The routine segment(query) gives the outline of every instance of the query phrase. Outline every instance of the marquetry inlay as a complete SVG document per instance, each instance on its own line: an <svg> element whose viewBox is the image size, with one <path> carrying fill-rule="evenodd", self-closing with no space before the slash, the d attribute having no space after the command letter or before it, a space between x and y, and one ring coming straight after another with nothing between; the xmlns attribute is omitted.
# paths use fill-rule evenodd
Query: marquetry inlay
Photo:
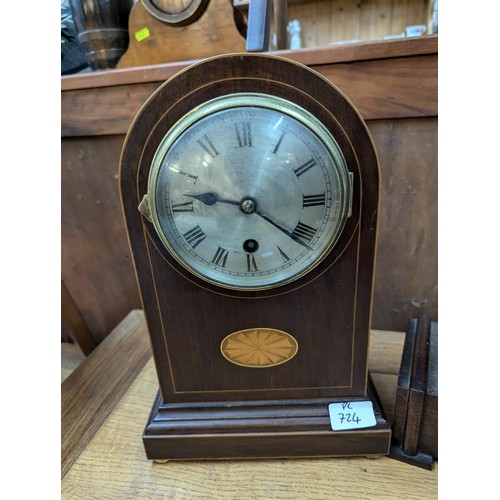
<svg viewBox="0 0 500 500"><path fill-rule="evenodd" d="M225 337L221 344L221 351L224 357L229 361L240 366L254 368L262 368L275 366L286 362L293 358L297 352L298 348L298 344L294 337L287 333L282 331L268 328L254 328L235 332Z"/></svg>

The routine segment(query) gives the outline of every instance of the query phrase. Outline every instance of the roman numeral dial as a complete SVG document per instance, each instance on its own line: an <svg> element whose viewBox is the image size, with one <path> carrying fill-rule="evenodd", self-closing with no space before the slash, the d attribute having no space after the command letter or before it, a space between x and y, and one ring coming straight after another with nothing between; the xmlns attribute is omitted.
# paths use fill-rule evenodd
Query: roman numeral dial
<svg viewBox="0 0 500 500"><path fill-rule="evenodd" d="M258 271L257 262L256 264L255 256L251 254L246 254L246 263L247 271L249 272Z"/></svg>
<svg viewBox="0 0 500 500"><path fill-rule="evenodd" d="M206 239L206 235L200 227L201 226L197 225L185 233L184 232L183 236L185 240L193 249L195 248Z"/></svg>
<svg viewBox="0 0 500 500"><path fill-rule="evenodd" d="M292 233L292 236L297 240L309 242L312 240L316 233L316 229L304 223L299 221Z"/></svg>
<svg viewBox="0 0 500 500"><path fill-rule="evenodd" d="M294 170L295 175L299 178L311 169L317 165L316 160L312 159L304 163Z"/></svg>
<svg viewBox="0 0 500 500"><path fill-rule="evenodd" d="M250 122L240 122L234 124L234 125L238 147L242 148L243 147L253 147L252 140L252 128Z"/></svg>
<svg viewBox="0 0 500 500"><path fill-rule="evenodd" d="M278 140L275 145L272 151L272 153L276 155L277 154L280 147L284 138L286 132L284 130L280 135Z"/></svg>
<svg viewBox="0 0 500 500"><path fill-rule="evenodd" d="M325 205L325 193L323 192L324 193L313 195L303 195L303 208L308 207L318 206Z"/></svg>
<svg viewBox="0 0 500 500"><path fill-rule="evenodd" d="M156 213L157 232L171 256L189 273L216 286L231 289L258 291L287 285L307 274L327 255L337 240L346 218L345 197L348 173L339 156L334 155L329 144L333 142L306 111L283 99L254 93L223 96L201 105L173 128L172 136L166 136L165 146L157 152L150 176L150 189L157 197L152 205Z"/></svg>
<svg viewBox="0 0 500 500"><path fill-rule="evenodd" d="M183 212L191 213L194 211L193 206L193 201L189 201L187 202L183 202L172 204L172 212L180 213Z"/></svg>
<svg viewBox="0 0 500 500"><path fill-rule="evenodd" d="M214 158L220 154L213 144L211 140L207 134L204 134L202 138L201 138L196 141L199 146L213 159Z"/></svg>
<svg viewBox="0 0 500 500"><path fill-rule="evenodd" d="M229 251L219 246L211 262L219 266L224 267L226 266L227 259L229 254Z"/></svg>

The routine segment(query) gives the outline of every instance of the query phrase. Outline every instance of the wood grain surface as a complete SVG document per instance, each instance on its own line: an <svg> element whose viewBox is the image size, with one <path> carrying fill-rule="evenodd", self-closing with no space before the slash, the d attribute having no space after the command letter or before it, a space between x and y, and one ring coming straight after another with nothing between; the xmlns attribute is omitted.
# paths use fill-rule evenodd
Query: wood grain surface
<svg viewBox="0 0 500 500"><path fill-rule="evenodd" d="M352 2L341 0L290 2L289 11L289 19L299 19L301 26L301 41L303 47L307 47L360 40L382 40L385 36L398 35L405 32L405 27L411 25L428 25L428 15L427 8L430 0L367 0Z"/></svg>
<svg viewBox="0 0 500 500"><path fill-rule="evenodd" d="M131 312L92 354L82 362L80 366L68 376L61 386L61 405L62 411L61 420L62 448L61 452L62 476L66 473L85 446L99 428L151 356L150 345L142 311L135 310Z"/></svg>
<svg viewBox="0 0 500 500"><path fill-rule="evenodd" d="M71 139L63 141L61 152L62 171L61 176L61 194L62 276L64 283L77 306L96 343L101 342L130 310L141 307L134 271L129 249L119 197L118 180L118 165L123 137L113 136L108 138L98 137L88 137L77 140Z"/></svg>
<svg viewBox="0 0 500 500"><path fill-rule="evenodd" d="M379 59L346 63L326 64L318 64L311 67L327 78L343 91L358 109L365 120L431 116L437 116L437 55L424 55L407 58ZM63 92L61 104L62 136L125 134L136 114L147 99L163 82L163 80L132 84L122 84L118 86L89 88L84 90L68 90Z"/></svg>
<svg viewBox="0 0 500 500"><path fill-rule="evenodd" d="M122 500L130 498L153 499L313 499L428 499L437 499L438 468L436 463L433 471L428 471L385 457L378 459L357 458L315 459L284 459L232 461L173 461L163 464L146 461L142 440L142 433L158 386L154 364L151 358L121 398L113 395L117 388L116 384L108 378L103 393L114 400L114 407L101 426L94 426L91 434L80 437L85 441L82 450L69 468L62 481L62 499L67 500L95 498L110 500ZM372 375L386 413L391 418L398 374L373 372L376 367L394 367L401 354L404 336L403 332L372 331L370 352ZM142 313L134 313L138 322L136 327L145 334L145 325ZM80 421L82 433L89 422L84 419ZM88 365L78 368L84 375L88 372Z"/></svg>
<svg viewBox="0 0 500 500"><path fill-rule="evenodd" d="M68 342L61 342L61 383L85 360L85 356L77 344Z"/></svg>
<svg viewBox="0 0 500 500"><path fill-rule="evenodd" d="M278 50L270 53L310 66L381 59L387 59L428 55L434 55L438 53L438 35L426 36L391 40L362 42L343 45L303 48L299 50ZM108 70L90 73L81 73L61 76L61 91L76 90L109 86L155 82L163 82L195 61L178 61L155 65L145 65L138 67Z"/></svg>
<svg viewBox="0 0 500 500"><path fill-rule="evenodd" d="M64 282L61 282L61 322L63 327L66 328L69 333L71 338L76 342L85 356L88 356L96 346L96 343L88 326L85 322L78 307L77 307Z"/></svg>
<svg viewBox="0 0 500 500"><path fill-rule="evenodd" d="M181 27L164 23L152 15L146 8L142 2L137 2L133 7L129 17L129 47L118 64L118 68L149 65L175 61L203 58L225 53L245 50L245 40L238 30L233 15L233 8L229 0L211 0L201 14L199 18ZM144 33L146 29L149 35L148 37L135 36L139 33Z"/></svg>
<svg viewBox="0 0 500 500"><path fill-rule="evenodd" d="M407 318L427 314L434 322L438 319L438 118L410 119L371 121L368 125L378 152L381 169L381 185L379 227L372 328L405 330Z"/></svg>

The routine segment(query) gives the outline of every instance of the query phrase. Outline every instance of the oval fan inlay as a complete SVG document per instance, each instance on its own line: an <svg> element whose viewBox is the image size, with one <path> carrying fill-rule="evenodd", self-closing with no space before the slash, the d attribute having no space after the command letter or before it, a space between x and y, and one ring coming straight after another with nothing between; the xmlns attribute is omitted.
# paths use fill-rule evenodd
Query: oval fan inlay
<svg viewBox="0 0 500 500"><path fill-rule="evenodd" d="M221 351L224 357L229 361L240 366L255 368L262 368L275 366L286 362L293 358L297 352L298 348L298 344L294 337L287 333L282 331L268 328L254 328L235 332L225 337L221 344Z"/></svg>

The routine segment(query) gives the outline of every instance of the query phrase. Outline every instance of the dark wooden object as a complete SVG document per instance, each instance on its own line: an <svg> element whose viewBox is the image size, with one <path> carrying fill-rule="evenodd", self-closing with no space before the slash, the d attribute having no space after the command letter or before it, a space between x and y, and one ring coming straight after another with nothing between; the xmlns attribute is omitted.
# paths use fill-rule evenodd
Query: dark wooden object
<svg viewBox="0 0 500 500"><path fill-rule="evenodd" d="M433 459L438 459L438 324L429 320L426 315L409 320L398 381L393 426L393 438L394 442L391 451L391 457L429 469L432 468Z"/></svg>
<svg viewBox="0 0 500 500"><path fill-rule="evenodd" d="M115 67L127 49L129 41L128 26L128 18L133 5L133 0L70 0L69 2L78 35L78 39L83 48L87 62L93 70L109 69Z"/></svg>
<svg viewBox="0 0 500 500"><path fill-rule="evenodd" d="M156 399L143 438L148 459L192 459L194 452L197 459L241 458L251 459L293 457L337 457L357 455L376 456L387 454L390 433L371 380L367 396L373 402L377 425L375 429L365 429L348 432L332 432L328 411L329 403L347 400L338 398L301 400L243 401L231 403L177 404L166 404L159 394Z"/></svg>
<svg viewBox="0 0 500 500"><path fill-rule="evenodd" d="M65 282L61 282L61 317L62 325L70 333L71 337L78 345L85 356L87 356L96 348L96 343L90 330L84 320L79 310L64 283Z"/></svg>
<svg viewBox="0 0 500 500"><path fill-rule="evenodd" d="M287 38L288 12L288 0L273 0L273 10L274 32L276 35L276 50L285 50L288 46Z"/></svg>
<svg viewBox="0 0 500 500"><path fill-rule="evenodd" d="M91 332L96 344L104 339L130 310L141 308L134 270L131 260L119 197L118 174L119 156L123 141L122 136L88 137L63 140L62 155L61 194L62 214L62 278L82 317Z"/></svg>
<svg viewBox="0 0 500 500"><path fill-rule="evenodd" d="M144 441L148 458L214 458L273 456L369 455L387 453L391 429L380 414L375 428L332 433L325 415L328 402L371 398L367 375L367 359L378 207L378 161L367 128L350 102L326 80L301 65L268 56L235 55L211 59L196 65L165 83L147 102L134 121L123 148L120 175L122 199L130 242L153 347L161 393L145 432ZM211 98L238 92L261 92L289 99L315 115L331 132L338 142L354 179L352 213L337 244L326 258L311 272L294 282L275 289L243 292L219 289L188 273L164 248L150 223L137 210L147 190L147 182L153 156L167 131L185 114ZM218 351L222 339L230 333L258 325L292 333L298 341L300 354L285 365L256 370L229 364ZM172 415L178 415L178 422L173 422Z"/></svg>
<svg viewBox="0 0 500 500"><path fill-rule="evenodd" d="M151 357L150 343L144 327L144 317L142 311L135 310L130 313L105 340L63 383L61 389L61 436L62 442L61 457L62 477L63 477L109 414Z"/></svg>

